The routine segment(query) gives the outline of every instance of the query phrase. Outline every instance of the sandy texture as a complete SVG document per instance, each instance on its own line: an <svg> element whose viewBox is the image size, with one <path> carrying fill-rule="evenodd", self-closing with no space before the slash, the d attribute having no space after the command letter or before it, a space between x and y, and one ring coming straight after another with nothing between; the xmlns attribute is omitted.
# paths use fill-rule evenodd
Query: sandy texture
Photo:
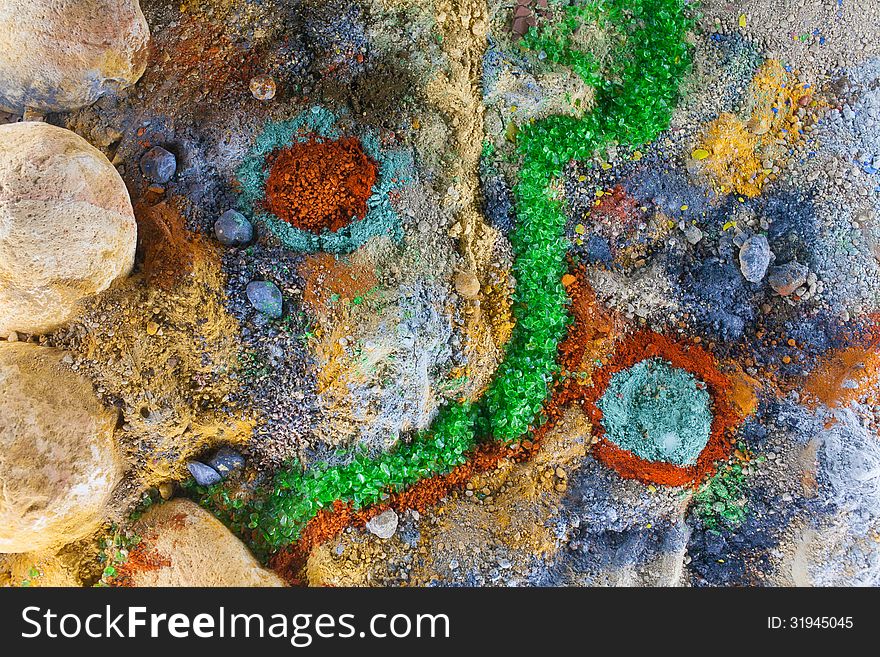
<svg viewBox="0 0 880 657"><path fill-rule="evenodd" d="M50 551L39 553L21 553L0 555L0 586L55 587L74 587L82 585L80 581L64 561Z"/></svg>
<svg viewBox="0 0 880 657"><path fill-rule="evenodd" d="M809 81L814 81L835 68L861 63L880 54L880 43L875 32L880 16L880 5L874 0L855 0L820 2L812 0L740 0L734 3L726 0L710 0L701 4L702 16L701 25L707 29L738 31L764 45L765 55L771 58L781 58L804 74Z"/></svg>
<svg viewBox="0 0 880 657"><path fill-rule="evenodd" d="M237 360L237 321L224 309L222 299L224 281L215 247L183 230L176 205L163 202L151 207L138 206L137 211L144 271L84 303L78 319L52 335L50 341L70 352L70 366L92 380L107 402L116 404L124 413L119 442L138 466L139 478L151 485L186 475L186 460L220 444L238 444L248 439L253 423L242 413L231 413L225 403L236 386L229 375Z"/></svg>
<svg viewBox="0 0 880 657"><path fill-rule="evenodd" d="M127 275L133 266L136 238L136 226L130 200L122 179L104 155L75 133L40 122L28 122L0 126L0 335L11 332L44 333L64 324L77 313L77 301L107 288L116 279Z"/></svg>
<svg viewBox="0 0 880 657"><path fill-rule="evenodd" d="M485 0L440 0L436 5L436 22L442 37L441 45L448 58L447 68L428 83L426 91L430 102L440 109L449 124L449 141L455 156L445 174L451 182L443 203L452 209L456 220L449 235L459 240L459 251L463 260L455 276L455 290L465 299L462 329L467 341L465 347L469 360L465 373L469 380L467 393L475 397L483 390L500 360L500 352L509 334L507 325L493 331L493 326L512 324L505 296L510 292L499 285L504 301L481 306L480 287L494 283L492 269L499 232L484 222L479 207L479 182L477 173L484 135L482 91L479 85L482 69L482 58L487 45L488 11Z"/></svg>
<svg viewBox="0 0 880 657"><path fill-rule="evenodd" d="M54 349L21 343L0 343L0 488L4 492L0 502L0 552L25 552L59 547L88 535L96 529L106 514L105 506L122 473L122 467L113 438L117 415L100 405L87 381L65 369L61 363L62 352Z"/></svg>
<svg viewBox="0 0 880 657"><path fill-rule="evenodd" d="M175 500L150 510L134 527L142 539L121 575L131 586L207 586L211 587L252 586L285 586L276 575L262 568L242 543L208 512L188 500Z"/></svg>
<svg viewBox="0 0 880 657"><path fill-rule="evenodd" d="M107 93L135 84L146 68L149 28L137 0L5 0L0 7L0 109L20 113L29 108L44 111L65 111L89 105Z"/></svg>

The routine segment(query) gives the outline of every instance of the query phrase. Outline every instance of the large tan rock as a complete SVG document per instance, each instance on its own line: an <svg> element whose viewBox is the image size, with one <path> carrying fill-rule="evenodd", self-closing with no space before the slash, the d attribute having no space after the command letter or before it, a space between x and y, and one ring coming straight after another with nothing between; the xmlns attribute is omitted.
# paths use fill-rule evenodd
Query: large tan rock
<svg viewBox="0 0 880 657"><path fill-rule="evenodd" d="M43 333L65 324L76 315L78 301L107 288L115 279L127 275L133 266L137 231L130 199L121 177L104 155L73 132L40 122L27 122L0 126L0 336L12 332Z"/></svg>
<svg viewBox="0 0 880 657"><path fill-rule="evenodd" d="M149 28L137 0L3 0L0 4L0 109L20 113L29 108L45 111L67 111L91 104L105 94L134 84L144 72L148 55Z"/></svg>
<svg viewBox="0 0 880 657"><path fill-rule="evenodd" d="M30 552L57 548L87 536L95 530L105 517L106 505L114 487L121 478L123 468L113 438L117 414L106 409L95 396L90 382L62 366L62 351L32 344L0 342L0 497L0 553Z"/></svg>
<svg viewBox="0 0 880 657"><path fill-rule="evenodd" d="M121 569L121 581L131 586L192 587L236 587L284 586L283 580L273 573L261 567L242 542L235 537L219 520L193 502L183 499L177 499L152 508L134 525L134 532L142 538L127 565Z"/></svg>

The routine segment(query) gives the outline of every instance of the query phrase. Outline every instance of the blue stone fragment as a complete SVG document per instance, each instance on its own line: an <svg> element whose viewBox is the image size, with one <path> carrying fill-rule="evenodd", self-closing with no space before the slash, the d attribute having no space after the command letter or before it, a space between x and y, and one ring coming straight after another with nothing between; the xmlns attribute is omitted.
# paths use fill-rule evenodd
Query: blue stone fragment
<svg viewBox="0 0 880 657"><path fill-rule="evenodd" d="M192 461L187 464L188 470L199 485L204 486L209 486L220 482L222 479L221 475L213 468L205 464L198 461Z"/></svg>
<svg viewBox="0 0 880 657"><path fill-rule="evenodd" d="M283 298L280 290L275 284L269 281L253 281L247 285L246 292L248 300L255 309L266 316L276 319L281 317L283 313Z"/></svg>
<svg viewBox="0 0 880 657"><path fill-rule="evenodd" d="M220 243L226 246L243 246L249 243L253 238L253 227L250 221L242 214L234 210L230 209L223 213L219 219L215 222L214 227L215 236Z"/></svg>
<svg viewBox="0 0 880 657"><path fill-rule="evenodd" d="M144 176L155 183L166 183L173 177L176 171L176 157L170 152L159 146L152 148L143 155L140 161L140 169Z"/></svg>
<svg viewBox="0 0 880 657"><path fill-rule="evenodd" d="M218 472L224 478L231 472L244 467L245 463L244 457L233 449L226 447L222 447L216 452L212 458L208 460L208 464Z"/></svg>

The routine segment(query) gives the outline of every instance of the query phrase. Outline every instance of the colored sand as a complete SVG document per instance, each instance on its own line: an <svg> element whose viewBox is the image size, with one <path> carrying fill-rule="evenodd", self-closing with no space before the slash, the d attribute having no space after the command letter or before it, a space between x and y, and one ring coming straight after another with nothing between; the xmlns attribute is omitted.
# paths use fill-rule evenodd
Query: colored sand
<svg viewBox="0 0 880 657"><path fill-rule="evenodd" d="M715 472L718 461L729 456L732 430L742 421L742 412L730 400L731 379L719 371L717 362L712 355L696 345L682 345L665 336L645 330L633 335L619 346L610 361L592 374L592 386L564 391L568 399L580 399L585 411L592 421L595 434L603 439L594 445L591 453L600 461L617 471L619 475L649 483L671 486L695 485L706 476ZM712 420L709 438L694 464L682 466L671 462L646 460L617 445L605 435L602 410L598 406L599 400L616 373L625 370L646 359L656 358L689 372L704 383L712 401Z"/></svg>
<svg viewBox="0 0 880 657"><path fill-rule="evenodd" d="M758 196L766 183L776 178L772 165L769 169L765 164L781 164L788 158L790 146L803 138L805 122L809 119L804 109L815 104L808 86L798 82L778 60L768 60L756 73L751 83L745 109L746 119L724 112L709 125L700 148L694 150L690 155L708 175L713 184L722 194L735 192L750 198Z"/></svg>
<svg viewBox="0 0 880 657"><path fill-rule="evenodd" d="M569 160L587 158L611 142L638 145L651 140L668 125L678 94L679 83L690 64L689 48L683 39L690 23L679 0L615 0L608 5L609 19L629 36L613 55L617 60L613 78L603 85L594 111L583 119L552 117L524 127L517 135L518 149L524 159L515 191L518 215L510 239L515 255L514 272L517 281L513 309L517 321L503 362L480 404L453 403L443 408L432 427L375 459L358 452L347 465L319 464L305 471L296 464L275 474L272 493L251 508L235 510L225 520L241 533L250 533L254 549L276 549L295 541L319 513L351 506L356 510L380 502L385 495L397 493L425 478L445 474L464 463L482 434L506 443L527 442L527 434L539 418L557 370L557 351L569 323L566 291L561 282L566 269L564 231L566 217L562 203L547 190ZM316 108L288 123L267 125L239 172L245 207L260 199L265 181L260 173L263 157L299 139L298 131L303 125L334 120L327 111ZM369 224L376 210L372 206L364 221L352 225L352 240L339 249L314 235L307 235L270 215L262 218L287 247L303 250L349 251L364 242L353 235L355 226ZM671 464L658 464L674 470L657 476L673 486L691 482L710 469L715 460L725 454L724 433L730 424L723 420L713 425L713 438L696 466L685 468ZM380 165L380 189L388 176L381 152L364 139L364 148ZM624 464L622 476L641 477ZM289 236L282 227L299 232Z"/></svg>
<svg viewBox="0 0 880 657"><path fill-rule="evenodd" d="M308 141L291 145L270 157L270 171L266 186L266 205L273 214L297 227L317 233L327 229L334 232L350 223L353 218L363 218L367 211L367 201L377 177L377 165L366 155L358 138L346 137L332 141L321 141L312 136Z"/></svg>
<svg viewBox="0 0 880 657"><path fill-rule="evenodd" d="M411 182L412 158L406 151L388 150L380 146L378 138L370 130L362 130L356 137L364 154L374 164L376 177L366 204L366 214L361 218L351 215L349 224L344 224L335 231L317 231L302 228L276 215L268 209L266 187L270 173L267 162L275 154L296 144L303 144L315 137L328 140L344 140L337 125L339 116L321 107L315 106L286 121L267 123L254 142L247 156L237 171L237 177L241 188L240 207L243 213L263 223L288 249L305 252L323 251L333 254L350 253L375 236L385 235L398 242L403 236L400 220L391 203L391 196L399 186Z"/></svg>
<svg viewBox="0 0 880 657"><path fill-rule="evenodd" d="M685 465L693 465L708 440L711 423L708 393L690 373L670 366L659 359L643 360L630 368L615 374L598 404L603 413L603 424L609 440L642 458L653 461L664 461Z"/></svg>

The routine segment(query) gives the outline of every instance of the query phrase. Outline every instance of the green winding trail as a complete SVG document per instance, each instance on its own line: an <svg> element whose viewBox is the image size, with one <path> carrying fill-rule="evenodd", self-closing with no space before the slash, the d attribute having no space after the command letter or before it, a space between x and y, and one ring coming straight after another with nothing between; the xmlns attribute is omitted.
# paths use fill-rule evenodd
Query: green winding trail
<svg viewBox="0 0 880 657"><path fill-rule="evenodd" d="M565 214L562 202L551 197L548 187L571 159L584 160L613 142L634 147L653 140L668 124L678 96L679 83L689 67L690 58L685 36L692 23L681 0L597 0L569 8L561 22L539 28L525 38L524 46L543 51L555 62L570 67L596 88L594 109L582 119L555 116L522 127L516 141L523 161L516 187L517 223L509 238L515 254L514 273L517 282L513 308L516 324L505 358L483 398L477 404L455 403L443 407L431 428L376 458L358 452L347 465L318 464L305 471L297 464L275 475L270 494L249 504L231 498L221 489L202 489L203 501L237 533L253 536L252 546L259 552L272 551L296 541L308 521L339 499L359 509L380 501L384 494L400 491L422 479L447 472L466 461L468 452L482 436L511 443L526 434L545 404L555 373L557 349L569 324L568 299L560 280L566 269ZM573 50L569 38L580 23L598 22L622 37L603 72L589 54Z"/></svg>

